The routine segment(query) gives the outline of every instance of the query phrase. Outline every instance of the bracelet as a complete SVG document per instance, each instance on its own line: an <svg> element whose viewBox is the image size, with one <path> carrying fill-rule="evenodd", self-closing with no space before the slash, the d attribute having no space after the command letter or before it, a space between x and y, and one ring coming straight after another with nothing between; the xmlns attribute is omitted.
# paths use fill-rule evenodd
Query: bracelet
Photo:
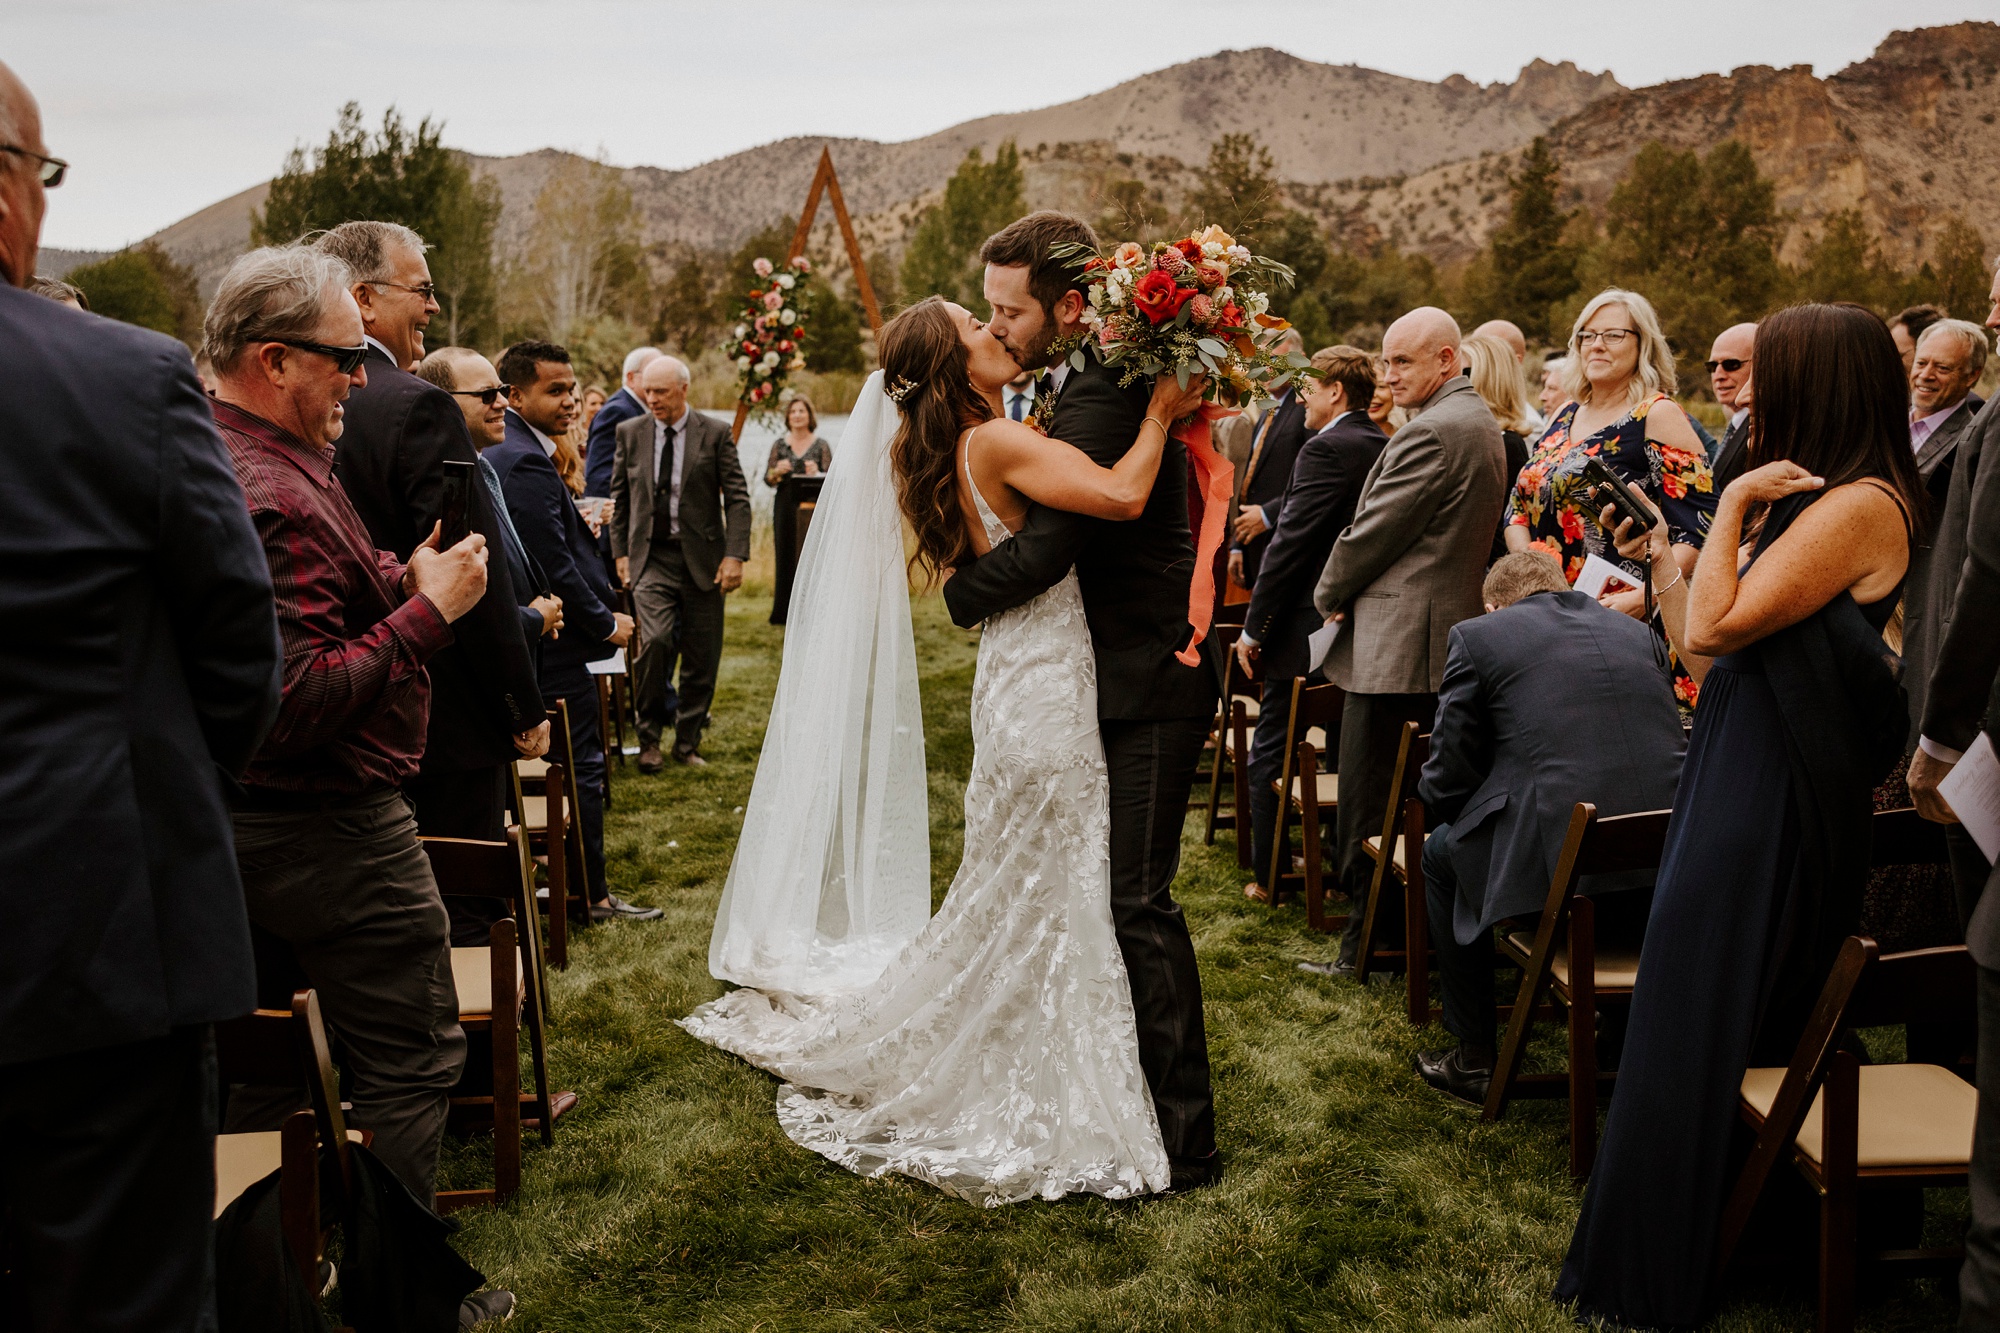
<svg viewBox="0 0 2000 1333"><path fill-rule="evenodd" d="M1144 424L1149 422L1159 425L1164 436L1171 438L1171 430L1169 424L1164 422L1150 414L1148 414L1142 423L1142 429Z"/></svg>
<svg viewBox="0 0 2000 1333"><path fill-rule="evenodd" d="M1666 584L1654 590L1654 596L1657 600L1661 595L1683 581L1683 571L1677 568L1673 579Z"/></svg>

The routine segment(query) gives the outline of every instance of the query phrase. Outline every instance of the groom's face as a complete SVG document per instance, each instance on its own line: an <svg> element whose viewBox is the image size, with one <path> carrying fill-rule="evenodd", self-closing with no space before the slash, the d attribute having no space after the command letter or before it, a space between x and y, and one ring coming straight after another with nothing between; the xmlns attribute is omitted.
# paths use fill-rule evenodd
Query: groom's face
<svg viewBox="0 0 2000 1333"><path fill-rule="evenodd" d="M1026 265L1008 266L987 265L984 271L983 293L993 313L987 329L1025 371L1038 369L1049 364L1051 347L1063 331L1035 297L1029 287L1029 269Z"/></svg>

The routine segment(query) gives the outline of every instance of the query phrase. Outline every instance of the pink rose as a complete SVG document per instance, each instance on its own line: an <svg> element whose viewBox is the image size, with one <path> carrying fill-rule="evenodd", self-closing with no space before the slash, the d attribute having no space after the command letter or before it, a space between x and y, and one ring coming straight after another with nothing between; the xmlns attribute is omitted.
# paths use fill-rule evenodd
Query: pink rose
<svg viewBox="0 0 2000 1333"><path fill-rule="evenodd" d="M1194 269L1197 282L1204 288L1215 288L1227 283L1228 275L1226 268L1214 261L1204 260L1195 264Z"/></svg>
<svg viewBox="0 0 2000 1333"><path fill-rule="evenodd" d="M773 270L773 264L766 258L759 257L753 261L753 270L758 277L762 278L769 277Z"/></svg>
<svg viewBox="0 0 2000 1333"><path fill-rule="evenodd" d="M767 311L775 312L783 308L784 300L781 292L775 290L765 293L763 303Z"/></svg>

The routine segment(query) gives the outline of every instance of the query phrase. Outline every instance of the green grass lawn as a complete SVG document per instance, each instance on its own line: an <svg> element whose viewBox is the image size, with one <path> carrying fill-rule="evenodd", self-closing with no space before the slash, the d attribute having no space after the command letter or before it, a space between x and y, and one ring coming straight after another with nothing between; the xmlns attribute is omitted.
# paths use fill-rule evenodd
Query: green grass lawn
<svg viewBox="0 0 2000 1333"><path fill-rule="evenodd" d="M1401 1017L1399 988L1330 981L1297 972L1297 960L1332 956L1295 906L1273 912L1243 901L1229 834L1207 849L1191 818L1178 890L1200 951L1225 1179L1218 1187L1174 1200L1113 1203L1085 1198L982 1210L910 1181L860 1179L791 1144L775 1125L772 1078L685 1035L673 1020L723 989L705 970L709 932L758 754L781 651L766 599L732 598L707 771L616 769L607 840L614 892L666 909L665 921L591 929L556 982L551 1060L557 1085L582 1095L551 1149L529 1146L523 1191L506 1207L462 1213L461 1248L492 1280L520 1295L519 1327L599 1333L615 1330L1008 1330L1561 1329L1572 1325L1548 1299L1576 1214L1561 1103L1519 1103L1494 1126L1426 1089L1409 1069L1413 1052L1443 1043L1442 1031L1414 1032ZM971 755L966 713L976 639L951 627L936 597L915 605L925 704L935 889L941 895L959 859L963 784ZM1955 1313L1929 1286L1908 1284L1864 1306L1864 1328L1948 1328ZM1812 1312L1795 1294L1732 1303L1718 1329L1810 1329ZM448 1144L445 1173L451 1185L482 1182L485 1144Z"/></svg>

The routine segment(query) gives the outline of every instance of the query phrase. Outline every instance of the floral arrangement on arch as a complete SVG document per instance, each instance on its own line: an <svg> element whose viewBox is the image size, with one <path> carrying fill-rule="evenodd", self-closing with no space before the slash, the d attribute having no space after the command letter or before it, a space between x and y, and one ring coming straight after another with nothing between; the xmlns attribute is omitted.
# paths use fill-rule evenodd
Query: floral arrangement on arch
<svg viewBox="0 0 2000 1333"><path fill-rule="evenodd" d="M785 384L792 373L806 368L802 345L808 311L803 280L811 271L810 262L802 255L793 257L782 270L762 256L754 261L753 270L760 284L747 291L730 336L721 349L730 356L738 372L738 402L756 415L774 415L791 395Z"/></svg>
<svg viewBox="0 0 2000 1333"><path fill-rule="evenodd" d="M1104 364L1121 370L1120 386L1172 371L1184 386L1195 373L1210 377L1209 401L1233 409L1254 398L1275 396L1301 374L1311 374L1309 357L1274 350L1290 323L1269 313L1268 287L1275 282L1291 283L1295 276L1289 266L1253 253L1214 225L1176 240L1156 242L1149 249L1135 242L1124 242L1107 255L1072 246L1057 257L1083 257L1088 287L1084 322ZM1082 347L1071 354L1075 366L1081 368Z"/></svg>

